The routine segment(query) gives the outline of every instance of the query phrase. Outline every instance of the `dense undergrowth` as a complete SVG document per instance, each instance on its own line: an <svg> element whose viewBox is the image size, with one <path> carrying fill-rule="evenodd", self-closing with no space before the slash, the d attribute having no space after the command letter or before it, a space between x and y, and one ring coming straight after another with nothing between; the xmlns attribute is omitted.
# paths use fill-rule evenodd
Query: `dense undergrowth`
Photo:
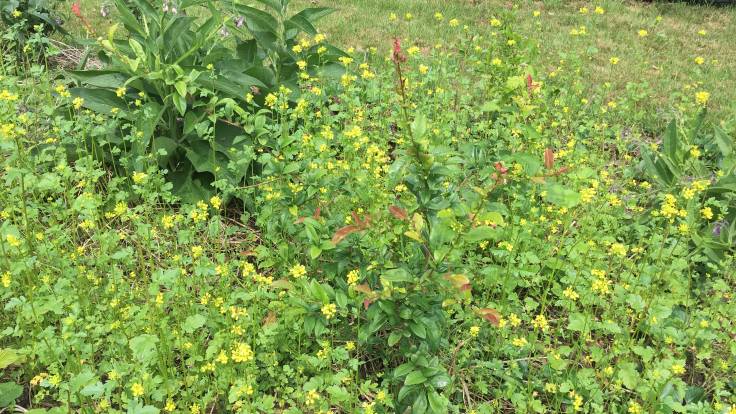
<svg viewBox="0 0 736 414"><path fill-rule="evenodd" d="M425 49L397 42L361 52L333 50L330 66L320 60L322 35L299 35L285 49L274 43L270 62L289 59L295 71L288 84L263 82L232 97L214 84L238 76L206 55L181 72L172 67L165 80L131 63L136 45L117 53L116 73L102 79L39 65L51 51L43 36L14 37L12 26L3 39L5 54L0 82L2 172L1 217L0 407L41 412L319 413L670 412L728 413L736 411L733 287L736 187L733 121L707 118L708 95L694 80L677 99L677 116L657 138L632 130L626 116L642 97L635 94L610 101L605 84L594 90L580 86L576 63L564 62L550 72L527 64L535 45L515 34L508 16L492 17L493 35L480 35L455 18L437 15L436 20L457 30L454 36ZM173 98L151 94L141 79L159 83ZM90 82L107 95L83 94ZM184 184L171 174L185 167Z"/></svg>

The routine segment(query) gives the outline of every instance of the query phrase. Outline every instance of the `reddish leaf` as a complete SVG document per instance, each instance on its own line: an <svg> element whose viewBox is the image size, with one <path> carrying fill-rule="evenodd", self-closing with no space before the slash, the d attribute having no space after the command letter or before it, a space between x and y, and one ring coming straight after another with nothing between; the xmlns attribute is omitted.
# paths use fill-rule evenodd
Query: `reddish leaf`
<svg viewBox="0 0 736 414"><path fill-rule="evenodd" d="M395 205L392 205L388 207L389 212L397 219L402 220L407 220L408 218L407 212L403 209L402 208Z"/></svg>
<svg viewBox="0 0 736 414"><path fill-rule="evenodd" d="M461 292L463 292L471 289L470 281L466 275L460 274L448 274L443 276L445 280L449 282L457 289Z"/></svg>
<svg viewBox="0 0 736 414"><path fill-rule="evenodd" d="M550 148L546 148L544 152L544 164L547 169L552 169L554 165L554 153L552 149Z"/></svg>
<svg viewBox="0 0 736 414"><path fill-rule="evenodd" d="M306 218L307 217L301 217L297 218L294 222L294 224L302 224Z"/></svg>
<svg viewBox="0 0 736 414"><path fill-rule="evenodd" d="M363 301L364 310L365 309L367 310L370 305L374 300L375 299L367 298Z"/></svg>
<svg viewBox="0 0 736 414"><path fill-rule="evenodd" d="M491 308L483 308L476 311L478 315L485 319L493 325L498 327L501 317L500 313L496 310Z"/></svg>
<svg viewBox="0 0 736 414"><path fill-rule="evenodd" d="M320 218L321 208L321 206L318 206L313 215L313 219L315 219L316 220Z"/></svg>
<svg viewBox="0 0 736 414"><path fill-rule="evenodd" d="M495 162L494 164L494 168L499 172L502 174L506 174L508 172L508 168L504 167L502 163L500 162Z"/></svg>
<svg viewBox="0 0 736 414"><path fill-rule="evenodd" d="M351 234L360 231L361 227L354 225L349 225L341 228L335 232L332 239L332 243L336 245L346 237Z"/></svg>

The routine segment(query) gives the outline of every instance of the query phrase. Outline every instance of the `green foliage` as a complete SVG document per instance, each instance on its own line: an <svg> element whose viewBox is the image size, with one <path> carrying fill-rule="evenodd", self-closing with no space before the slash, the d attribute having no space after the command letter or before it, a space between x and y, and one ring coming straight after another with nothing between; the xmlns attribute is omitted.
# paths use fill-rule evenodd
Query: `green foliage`
<svg viewBox="0 0 736 414"><path fill-rule="evenodd" d="M66 33L61 24L60 17L54 13L54 8L55 0L2 0L0 3L0 19L2 23L9 27L14 27L14 34L21 48L25 45L27 40L42 27L45 35L49 35L54 32Z"/></svg>
<svg viewBox="0 0 736 414"><path fill-rule="evenodd" d="M694 216L702 216L705 220L700 225L693 225L692 219L685 224L695 227L691 233L693 244L714 263L719 264L736 249L736 152L733 139L720 126L704 127L705 110L701 110L695 118L681 126L675 120L671 121L663 135L661 151L657 146L643 153L643 167L647 174L665 190L671 193L681 193L685 196L687 204L685 208Z"/></svg>
<svg viewBox="0 0 736 414"><path fill-rule="evenodd" d="M129 172L147 169L152 158L162 168L166 168L175 193L187 201L194 201L211 196L221 180L231 186L240 185L255 166L251 165L256 138L263 133L268 113L259 112L267 97L276 93L284 94L285 104L299 96L283 85L296 86L298 72L315 73L330 69L334 72L334 62L344 52L320 41L299 52L294 45L310 43L299 34L318 35L314 23L332 10L321 8L307 8L287 19L287 2L271 5L273 16L267 12L240 4L186 1L176 5L165 4L161 9L146 0L128 2L117 0L115 4L125 33L125 38L117 38L118 24L111 26L105 39L100 39L101 59L108 64L105 69L73 71L69 74L83 86L70 89L73 95L82 99L84 107L104 115L113 115L120 126L112 137L96 142L106 160ZM245 27L253 38L243 41Z"/></svg>
<svg viewBox="0 0 736 414"><path fill-rule="evenodd" d="M546 74L527 64L538 47L513 31L509 15L491 21L495 36L487 37L452 20L453 37L429 48L396 43L388 57L375 49L338 57L340 80L329 77L336 65L308 64L309 56L332 53L307 26L324 10L287 16L284 2L262 0L265 11L235 5L182 4L188 14L153 12L142 2L121 19L132 40L122 40L114 29L102 42L110 67L102 72L60 72L11 62L0 82L0 219L0 387L3 405L20 405L29 412L194 413L322 413L671 412L724 413L736 404L732 372L736 362L733 251L723 249L720 268L691 243L694 235L731 212L721 179L733 173L732 126L725 120L712 135L688 122L668 129L660 152L641 155L655 144L625 121L634 112L613 110L607 86L588 88L578 80L583 59ZM227 72L227 62L256 54L251 47L214 41L223 27L260 35L258 73L268 73L257 92L245 78L246 64ZM677 103L685 114L699 114L708 99L700 94ZM644 180L641 165L646 172L666 168L671 178ZM166 27L187 27L165 48ZM213 84L239 81L233 96ZM83 86L69 90L62 75L77 77ZM298 28L310 37L290 36ZM299 69L290 75L291 58Z"/></svg>

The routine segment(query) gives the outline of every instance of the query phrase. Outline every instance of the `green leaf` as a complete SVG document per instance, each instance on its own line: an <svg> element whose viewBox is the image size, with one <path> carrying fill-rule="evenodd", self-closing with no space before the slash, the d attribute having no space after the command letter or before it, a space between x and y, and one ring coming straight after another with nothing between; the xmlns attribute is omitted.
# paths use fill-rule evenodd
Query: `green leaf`
<svg viewBox="0 0 736 414"><path fill-rule="evenodd" d="M385 272L383 276L386 280L393 283L400 282L407 282L413 279L412 275L404 268L398 268L396 269L392 269Z"/></svg>
<svg viewBox="0 0 736 414"><path fill-rule="evenodd" d="M672 160L674 161L678 159L677 157L678 153L679 145L678 131L676 121L672 120L668 125L664 134L663 139L663 144L664 154Z"/></svg>
<svg viewBox="0 0 736 414"><path fill-rule="evenodd" d="M426 118L422 113L418 113L415 118L411 125L411 129L414 139L417 140L421 139L425 135L427 128L427 122Z"/></svg>
<svg viewBox="0 0 736 414"><path fill-rule="evenodd" d="M445 413L447 409L446 404L447 401L439 394L434 390L430 390L427 395L427 397L429 404L430 411L433 413L440 414Z"/></svg>
<svg viewBox="0 0 736 414"><path fill-rule="evenodd" d="M548 202L555 204L562 207L571 208L577 205L580 200L580 195L575 191L562 186L558 184L550 184L546 186L545 190L547 194L545 198Z"/></svg>
<svg viewBox="0 0 736 414"><path fill-rule="evenodd" d="M150 364L157 355L157 350L156 345L159 340L157 336L149 334L143 334L130 339L129 345L134 357L140 362L146 365Z"/></svg>
<svg viewBox="0 0 736 414"><path fill-rule="evenodd" d="M118 71L110 70L80 70L78 71L68 71L67 73L82 84L99 88L115 89L123 86L129 78L127 75Z"/></svg>
<svg viewBox="0 0 736 414"><path fill-rule="evenodd" d="M590 318L582 313L574 313L569 315L569 321L567 329L574 331L581 332L587 332L590 328Z"/></svg>
<svg viewBox="0 0 736 414"><path fill-rule="evenodd" d="M187 333L192 333L200 328L205 325L206 321L206 317L200 314L196 314L190 316L186 318L182 326L182 330Z"/></svg>
<svg viewBox="0 0 736 414"><path fill-rule="evenodd" d="M640 376L635 363L628 362L624 362L619 364L618 378L623 382L624 386L632 390L634 389L638 383Z"/></svg>
<svg viewBox="0 0 736 414"><path fill-rule="evenodd" d="M109 115L114 107L122 111L127 109L127 104L112 91L104 89L82 88L72 88L68 91L75 97L81 97L84 101L82 106L96 112L105 115Z"/></svg>
<svg viewBox="0 0 736 414"><path fill-rule="evenodd" d="M732 154L734 150L734 140L721 128L715 125L714 130L714 139L721 153L724 158Z"/></svg>
<svg viewBox="0 0 736 414"><path fill-rule="evenodd" d="M171 94L170 96L174 105L181 116L184 116L186 112L187 104L186 98L181 95L177 93L178 94Z"/></svg>
<svg viewBox="0 0 736 414"><path fill-rule="evenodd" d="M0 408L8 407L14 404L17 398L18 398L22 395L23 389L22 387L14 382L5 382L0 384Z"/></svg>
<svg viewBox="0 0 736 414"><path fill-rule="evenodd" d="M488 226L480 226L470 230L464 237L465 241L469 243L476 243L483 240L494 239L498 237L499 231L495 228Z"/></svg>
<svg viewBox="0 0 736 414"><path fill-rule="evenodd" d="M24 358L17 350L10 348L4 348L0 350L0 369L4 369L9 366L15 364L22 362Z"/></svg>
<svg viewBox="0 0 736 414"><path fill-rule="evenodd" d="M126 1L124 0L115 0L115 4L118 11L118 17L122 22L125 27L128 31L136 33L141 36L145 37L146 33L134 15L127 6Z"/></svg>
<svg viewBox="0 0 736 414"><path fill-rule="evenodd" d="M404 384L408 386L413 385L421 384L425 382L427 379L422 373L421 371L415 370L408 374L405 380Z"/></svg>
<svg viewBox="0 0 736 414"><path fill-rule="evenodd" d="M412 414L422 414L426 413L428 406L427 397L424 391L420 391L417 395L412 405Z"/></svg>
<svg viewBox="0 0 736 414"><path fill-rule="evenodd" d="M401 339L403 337L402 332L396 331L392 331L389 335L387 342L388 346L391 347L398 343Z"/></svg>

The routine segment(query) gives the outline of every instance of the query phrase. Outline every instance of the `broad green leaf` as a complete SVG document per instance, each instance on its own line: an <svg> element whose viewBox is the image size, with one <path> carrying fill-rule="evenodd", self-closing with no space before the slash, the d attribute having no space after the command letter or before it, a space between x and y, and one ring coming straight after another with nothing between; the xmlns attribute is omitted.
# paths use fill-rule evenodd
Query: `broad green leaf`
<svg viewBox="0 0 736 414"><path fill-rule="evenodd" d="M618 373L618 377L628 389L634 390L638 383L640 375L636 367L636 363L627 362L623 362L618 365L619 369Z"/></svg>
<svg viewBox="0 0 736 414"><path fill-rule="evenodd" d="M471 229L464 237L465 241L469 243L476 243L484 240L495 239L499 236L499 230L490 226L481 226Z"/></svg>
<svg viewBox="0 0 736 414"><path fill-rule="evenodd" d="M0 384L0 408L8 407L14 404L16 400L22 395L24 388L14 382L4 382Z"/></svg>
<svg viewBox="0 0 736 414"><path fill-rule="evenodd" d="M4 369L9 366L15 364L22 362L24 358L17 350L10 348L4 348L0 350L0 369Z"/></svg>
<svg viewBox="0 0 736 414"><path fill-rule="evenodd" d="M422 372L418 370L414 370L416 371L413 371L407 375L404 383L408 386L413 385L420 384L424 383L427 379L422 373Z"/></svg>
<svg viewBox="0 0 736 414"><path fill-rule="evenodd" d="M665 131L663 138L663 144L664 154L672 160L676 162L678 158L679 141L677 124L675 120L672 120L668 125Z"/></svg>
<svg viewBox="0 0 736 414"><path fill-rule="evenodd" d="M157 355L157 349L156 345L159 341L157 336L150 334L143 334L130 339L129 346L133 354L134 358L145 365L150 364Z"/></svg>
<svg viewBox="0 0 736 414"><path fill-rule="evenodd" d="M105 115L111 114L113 108L123 111L127 109L126 103L116 95L114 91L104 89L82 88L71 88L69 91L73 96L83 98L83 107L87 108L95 112Z"/></svg>
<svg viewBox="0 0 736 414"><path fill-rule="evenodd" d="M571 208L577 205L580 200L580 195L575 191L558 184L551 184L546 186L545 190L547 193L545 199L549 202L562 207Z"/></svg>
<svg viewBox="0 0 736 414"><path fill-rule="evenodd" d="M573 313L569 315L569 321L567 329L574 331L581 332L586 332L590 330L590 317L580 313Z"/></svg>
<svg viewBox="0 0 736 414"><path fill-rule="evenodd" d="M412 414L423 414L427 412L428 404L426 395L424 391L420 391L417 395L412 405Z"/></svg>
<svg viewBox="0 0 736 414"><path fill-rule="evenodd" d="M200 314L196 314L190 316L186 318L182 326L182 330L187 333L192 333L200 328L205 325L206 321L206 317Z"/></svg>

